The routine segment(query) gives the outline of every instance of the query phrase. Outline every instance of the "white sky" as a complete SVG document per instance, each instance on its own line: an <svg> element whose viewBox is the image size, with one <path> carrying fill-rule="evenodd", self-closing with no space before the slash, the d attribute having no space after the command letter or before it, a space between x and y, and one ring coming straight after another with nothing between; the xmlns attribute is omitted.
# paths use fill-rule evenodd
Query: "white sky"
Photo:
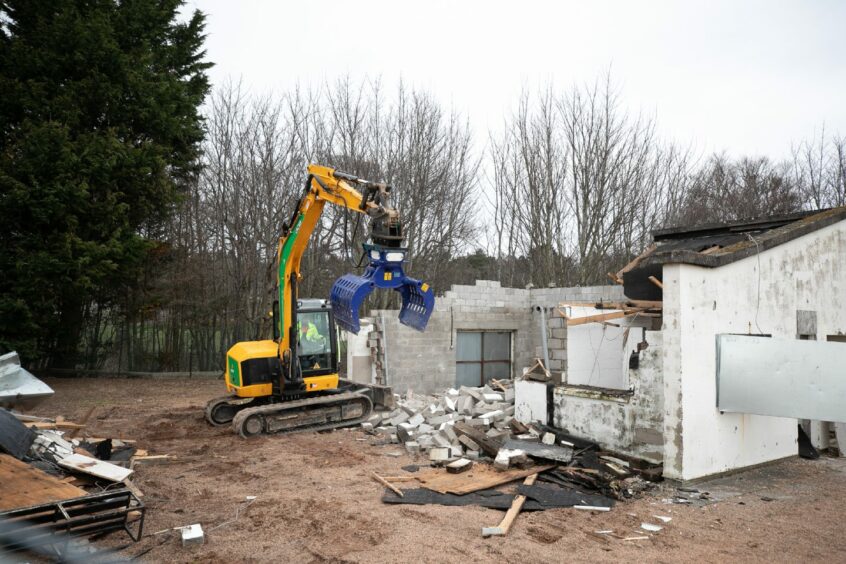
<svg viewBox="0 0 846 564"><path fill-rule="evenodd" d="M187 0L188 8L197 7L208 15L208 59L217 64L210 72L213 84L239 77L252 92L283 91L296 84L319 84L348 73L352 78L379 77L389 90L400 77L469 116L479 146L486 143L488 127L499 128L514 107L522 88L553 84L563 89L575 83L591 82L609 69L628 109L656 115L663 137L692 145L697 152L727 151L731 154L788 156L791 144L812 136L824 123L827 132L846 135L846 1L621 1L478 1L252 0Z"/></svg>

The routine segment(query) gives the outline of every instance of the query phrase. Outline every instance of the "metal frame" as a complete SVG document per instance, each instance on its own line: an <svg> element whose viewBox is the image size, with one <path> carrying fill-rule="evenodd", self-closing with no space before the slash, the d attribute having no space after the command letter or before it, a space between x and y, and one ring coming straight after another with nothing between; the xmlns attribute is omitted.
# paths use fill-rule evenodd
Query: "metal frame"
<svg viewBox="0 0 846 564"><path fill-rule="evenodd" d="M12 510L0 513L0 547L10 551L28 550L42 546L62 544L66 547L72 537L89 537L123 529L135 543L142 537L145 515L145 506L129 489L120 489L101 493ZM138 512L141 516L136 520L130 522L128 518L131 512ZM137 525L137 532L132 531Z"/></svg>
<svg viewBox="0 0 846 564"><path fill-rule="evenodd" d="M513 361L512 356L512 337L513 331L505 330L460 330L456 333L477 333L481 334L480 360L456 360L456 364L480 364L480 381L479 386L483 386L486 384L485 375L485 364L500 364L507 363L509 368L509 373ZM503 333L507 334L509 338L508 351L508 358L501 360L485 360L485 333Z"/></svg>

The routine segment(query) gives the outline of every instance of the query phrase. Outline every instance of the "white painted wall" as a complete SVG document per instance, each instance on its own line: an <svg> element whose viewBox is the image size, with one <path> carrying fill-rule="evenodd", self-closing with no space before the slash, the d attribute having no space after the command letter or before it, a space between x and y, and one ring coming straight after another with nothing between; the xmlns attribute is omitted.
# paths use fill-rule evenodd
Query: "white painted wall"
<svg viewBox="0 0 846 564"><path fill-rule="evenodd" d="M519 421L525 424L533 423L539 421L543 424L547 424L548 418L548 408L547 387L546 383L520 379L515 379L515 413L514 417Z"/></svg>
<svg viewBox="0 0 846 564"><path fill-rule="evenodd" d="M357 382L366 383L372 383L372 368L371 351L368 341L370 334L374 327L372 321L367 318L362 318L360 332L356 334L344 331L341 332L346 341L347 346L346 355L346 361L347 379Z"/></svg>
<svg viewBox="0 0 846 564"><path fill-rule="evenodd" d="M591 323L567 327L567 360L566 383L570 385L581 385L622 390L628 390L630 386L628 375L629 356L643 337L643 325L652 321L644 318L632 317L611 320L620 327L598 323ZM587 317L617 311L580 307L572 307L568 313L571 318Z"/></svg>
<svg viewBox="0 0 846 564"><path fill-rule="evenodd" d="M765 333L781 338L796 338L797 309L817 311L818 340L830 334L846 334L846 222L842 221L753 256L715 269L683 264L665 265L663 269L664 301L664 375L665 477L688 480L797 454L797 419L735 414L720 414L716 407L716 333Z"/></svg>

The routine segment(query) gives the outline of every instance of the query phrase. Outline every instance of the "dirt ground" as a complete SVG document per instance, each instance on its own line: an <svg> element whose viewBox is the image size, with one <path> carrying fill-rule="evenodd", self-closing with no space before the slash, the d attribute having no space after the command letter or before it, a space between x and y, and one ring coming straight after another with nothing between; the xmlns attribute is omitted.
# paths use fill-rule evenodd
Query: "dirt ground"
<svg viewBox="0 0 846 564"><path fill-rule="evenodd" d="M608 514L561 509L521 514L507 537L482 539L481 527L497 525L504 512L474 507L388 505L379 501L384 489L370 478L371 471L386 475L405 474L401 466L425 462L406 455L400 445L370 446L367 435L358 430L240 439L228 427L214 428L205 423L202 410L206 400L222 393L220 381L47 379L57 394L33 412L40 415L62 415L71 420L80 419L91 406L97 406L85 432L92 436L129 438L153 454L171 454L179 458L169 463L137 466L133 480L144 493L147 515L144 539L122 550L120 555L131 558L150 548L141 561L208 562L433 562L456 561L474 562L627 561L682 562L846 560L846 537L842 530L846 504L846 459L823 458L813 461L794 459L695 486L710 493L715 500L699 507L664 503L675 490L666 485L635 501L619 504ZM155 531L200 522L206 532L206 545L183 548L177 534L152 536ZM602 539L592 533L609 529L622 536L641 536L636 531L643 520L658 523L654 514L673 518L647 540ZM126 537L116 532L101 545L124 545ZM258 496L249 506L245 496Z"/></svg>

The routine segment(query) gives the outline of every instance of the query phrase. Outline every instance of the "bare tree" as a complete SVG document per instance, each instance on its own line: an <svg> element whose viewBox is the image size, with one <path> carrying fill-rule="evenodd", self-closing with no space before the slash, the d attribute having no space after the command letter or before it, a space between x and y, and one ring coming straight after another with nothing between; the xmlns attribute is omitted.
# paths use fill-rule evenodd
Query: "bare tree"
<svg viewBox="0 0 846 564"><path fill-rule="evenodd" d="M653 119L640 116L632 117L621 110L617 94L607 78L591 86L576 87L556 97L548 90L531 101L525 93L514 117L510 120L502 137L492 140L494 232L498 257L517 265L521 256L527 259L529 282L537 284L601 283L610 268L639 250L652 228L660 224L669 209L676 206L686 178L687 154L673 146L661 147L655 139Z"/></svg>

